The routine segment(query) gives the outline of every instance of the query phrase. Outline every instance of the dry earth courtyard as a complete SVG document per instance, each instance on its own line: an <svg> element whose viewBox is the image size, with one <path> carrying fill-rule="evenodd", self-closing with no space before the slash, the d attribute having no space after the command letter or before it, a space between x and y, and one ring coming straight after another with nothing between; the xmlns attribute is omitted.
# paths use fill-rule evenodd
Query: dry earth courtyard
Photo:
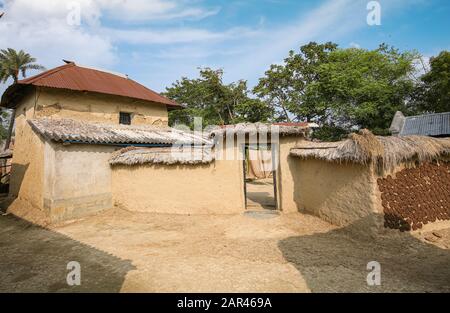
<svg viewBox="0 0 450 313"><path fill-rule="evenodd" d="M264 213L225 215L176 215L130 212L117 208L83 219L62 224L46 229L9 215L0 216L0 291L81 292L227 292L400 292L411 291L440 292L450 291L450 228L429 232L402 233L392 230L377 235L365 230L363 220L343 228L337 228L315 217L298 213L277 215ZM67 264L70 260L81 263L81 286L69 287L66 282ZM381 286L367 286L367 263L374 260L381 264L382 274Z"/></svg>

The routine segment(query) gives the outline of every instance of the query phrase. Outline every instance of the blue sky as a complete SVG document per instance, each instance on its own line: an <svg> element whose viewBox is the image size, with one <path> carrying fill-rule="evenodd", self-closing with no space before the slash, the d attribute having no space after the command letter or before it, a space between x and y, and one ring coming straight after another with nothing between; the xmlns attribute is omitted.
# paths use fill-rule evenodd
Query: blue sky
<svg viewBox="0 0 450 313"><path fill-rule="evenodd" d="M381 0L381 26L369 26L366 22L368 0L335 0L313 1L277 0L112 0L42 0L38 1L22 0L0 0L1 10L6 14L0 21L0 48L11 47L28 51L48 68L61 65L61 59L70 59L80 64L104 68L127 74L132 78L157 91L162 91L173 82L183 76L196 77L199 67L224 68L226 82L242 79L248 80L250 87L254 85L271 63L280 63L289 51L311 41L333 41L344 47L356 46L371 49L384 42L403 50L416 49L427 58L450 48L450 0ZM68 15L80 12L81 25L74 25L68 22Z"/></svg>

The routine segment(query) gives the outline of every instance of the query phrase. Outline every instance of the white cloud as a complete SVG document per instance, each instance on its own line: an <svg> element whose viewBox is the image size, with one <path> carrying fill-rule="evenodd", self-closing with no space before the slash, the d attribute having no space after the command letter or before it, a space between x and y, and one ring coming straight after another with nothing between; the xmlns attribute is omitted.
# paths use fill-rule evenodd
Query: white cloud
<svg viewBox="0 0 450 313"><path fill-rule="evenodd" d="M138 45L161 44L192 43L205 42L212 43L216 41L220 41L255 36L260 33L257 31L245 28L234 28L221 32L215 32L204 29L192 28L183 27L185 28L172 28L159 30L145 29L139 29L125 30L121 29L105 28L101 30L102 34L110 39L114 42L118 42Z"/></svg>
<svg viewBox="0 0 450 313"><path fill-rule="evenodd" d="M83 64L125 71L136 79L153 88L160 90L182 76L196 74L198 66L206 64L212 67L224 67L227 81L248 78L251 85L255 83L257 78L262 76L270 64L281 62L290 49L295 49L311 40L319 41L336 40L362 27L367 27L365 1L341 0L329 0L322 2L316 9L299 16L296 21L286 21L282 26L275 28L265 21L265 16L255 23L255 29L239 27L217 30L200 26L194 28L192 20L204 18L220 13L220 9L214 6L208 8L203 1L192 0L3 0L5 15L0 21L0 48L9 47L25 50L37 58L40 63L50 68L61 64L61 58L70 59ZM66 19L69 11L67 5L72 2L80 3L82 26L74 27L67 24ZM383 14L391 7L401 7L405 1L401 0L382 1Z"/></svg>
<svg viewBox="0 0 450 313"><path fill-rule="evenodd" d="M135 8L127 7L122 8L118 7L119 8L111 8L107 10L108 15L113 18L117 20L134 23L142 21L155 20L165 20L185 18L201 19L218 14L220 12L220 8L216 7L211 9L193 8L189 8L178 10L171 10L156 12L158 11L144 10L139 10Z"/></svg>
<svg viewBox="0 0 450 313"><path fill-rule="evenodd" d="M188 6L179 0L41 0L37 1L23 0L5 0L5 7L9 14L15 16L16 20L29 21L38 20L42 18L55 18L64 19L68 12L70 6L79 5L83 22L91 25L99 22L102 18L114 20L118 22L147 22L152 20L186 18L204 18L218 13L221 8L204 9L206 8Z"/></svg>
<svg viewBox="0 0 450 313"><path fill-rule="evenodd" d="M113 64L116 59L113 46L111 42L81 27L73 27L66 23L66 12L59 6L39 6L37 1L26 1L22 1L6 1L4 10L6 12L0 23L0 38L1 48L11 47L15 49L22 49L36 57L42 65L49 67L61 64L61 59L65 58L78 60L87 64L91 63L101 66L109 66ZM41 2L53 2L55 1L46 0Z"/></svg>
<svg viewBox="0 0 450 313"><path fill-rule="evenodd" d="M230 80L235 80L244 77L248 77L250 85L257 84L257 77L261 77L271 64L280 62L286 57L289 50L297 50L302 45L312 41L320 42L329 41L337 41L342 37L364 27L369 27L366 22L366 16L368 12L366 8L366 1L343 0L327 0L313 10L304 15L299 17L297 21L289 23L282 27L274 30L267 30L259 41L252 41L246 45L247 51L240 57L218 65L228 70L228 74L226 77ZM388 1L382 1L383 18L386 18L385 13L399 9L410 4L407 0L392 0Z"/></svg>
<svg viewBox="0 0 450 313"><path fill-rule="evenodd" d="M219 13L219 8L206 9L189 4L182 0L41 0L37 1L21 0L5 0L0 2L2 10L6 12L0 22L0 48L10 47L25 50L37 58L40 63L48 67L60 65L63 58L74 60L80 63L103 67L111 67L118 62L117 54L118 45L122 43L145 44L164 44L182 42L196 42L204 40L217 40L224 39L229 36L228 32L222 33L211 32L207 30L191 28L165 29L137 28L133 25L115 29L107 28L103 26L108 20L115 24L140 23L163 19L195 19L202 18ZM81 26L71 26L67 21L68 15L76 11L78 5L81 16Z"/></svg>

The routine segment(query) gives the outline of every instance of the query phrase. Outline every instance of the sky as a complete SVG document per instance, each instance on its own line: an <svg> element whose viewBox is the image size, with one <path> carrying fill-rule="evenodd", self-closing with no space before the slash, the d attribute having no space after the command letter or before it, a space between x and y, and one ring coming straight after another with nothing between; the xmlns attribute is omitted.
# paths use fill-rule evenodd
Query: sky
<svg viewBox="0 0 450 313"><path fill-rule="evenodd" d="M39 63L49 69L63 64L62 59L70 60L82 65L91 66L127 74L131 78L156 91L160 92L182 77L197 78L199 67L224 68L224 80L228 83L242 79L247 80L250 87L254 86L271 64L282 62L290 50L298 50L300 46L311 41L321 42L330 41L336 42L342 48L355 47L374 49L381 43L386 43L402 50L417 50L427 59L443 50L450 50L450 0L382 0L378 1L352 0L174 0L0 0L0 12L6 12L0 20L0 49L10 47L17 50L22 49L38 59ZM379 3L380 25L369 25L367 21L368 13L372 18L377 11L372 2ZM6 86L0 86L1 93Z"/></svg>

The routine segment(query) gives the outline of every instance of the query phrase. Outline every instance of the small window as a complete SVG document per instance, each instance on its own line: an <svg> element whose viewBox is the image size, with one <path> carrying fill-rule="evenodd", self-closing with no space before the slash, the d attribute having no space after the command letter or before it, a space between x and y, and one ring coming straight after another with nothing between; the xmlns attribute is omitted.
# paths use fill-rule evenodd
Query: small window
<svg viewBox="0 0 450 313"><path fill-rule="evenodd" d="M119 123L122 124L127 125L131 125L131 115L130 113L120 112L120 116Z"/></svg>

